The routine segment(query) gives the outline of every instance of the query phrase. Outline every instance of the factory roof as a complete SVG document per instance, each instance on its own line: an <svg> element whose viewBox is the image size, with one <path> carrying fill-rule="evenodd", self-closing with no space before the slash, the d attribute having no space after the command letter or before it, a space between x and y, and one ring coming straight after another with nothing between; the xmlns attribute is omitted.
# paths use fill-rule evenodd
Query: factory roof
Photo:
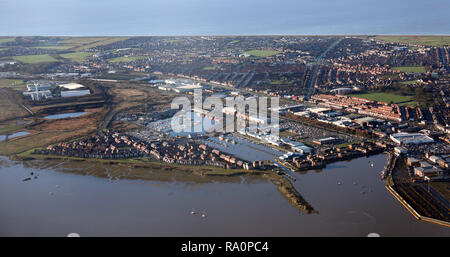
<svg viewBox="0 0 450 257"><path fill-rule="evenodd" d="M431 143L435 141L432 138L420 133L396 133L391 135L391 138L395 143L408 145L409 144L418 144Z"/></svg>
<svg viewBox="0 0 450 257"><path fill-rule="evenodd" d="M77 89L84 88L84 86L80 84L76 83L69 83L67 84L63 84L59 85L59 87L64 88L71 90Z"/></svg>

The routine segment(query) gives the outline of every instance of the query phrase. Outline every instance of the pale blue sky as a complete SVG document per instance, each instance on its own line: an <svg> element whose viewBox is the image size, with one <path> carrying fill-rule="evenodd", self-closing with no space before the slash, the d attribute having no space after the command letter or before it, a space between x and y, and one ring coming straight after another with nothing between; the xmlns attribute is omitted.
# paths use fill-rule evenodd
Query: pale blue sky
<svg viewBox="0 0 450 257"><path fill-rule="evenodd" d="M450 8L450 0L407 0L403 1L397 0L316 0L312 1L262 0L151 0L144 1L129 0L0 0L0 35L65 35L82 36L105 35L217 35L258 34L450 34L450 26L448 15Z"/></svg>

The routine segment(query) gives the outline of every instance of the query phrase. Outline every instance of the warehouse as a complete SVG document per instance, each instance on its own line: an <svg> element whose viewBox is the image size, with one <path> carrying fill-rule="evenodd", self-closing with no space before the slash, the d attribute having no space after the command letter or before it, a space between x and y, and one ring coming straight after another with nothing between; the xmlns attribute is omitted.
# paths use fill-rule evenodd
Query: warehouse
<svg viewBox="0 0 450 257"><path fill-rule="evenodd" d="M390 136L391 140L396 143L400 145L411 145L416 144L414 145L420 144L433 143L434 141L432 138L420 133L395 133Z"/></svg>

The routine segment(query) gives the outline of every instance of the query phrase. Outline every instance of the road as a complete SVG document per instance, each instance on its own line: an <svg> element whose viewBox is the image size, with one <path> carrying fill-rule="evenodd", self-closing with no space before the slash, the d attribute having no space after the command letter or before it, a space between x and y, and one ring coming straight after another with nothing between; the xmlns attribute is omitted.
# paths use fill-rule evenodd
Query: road
<svg viewBox="0 0 450 257"><path fill-rule="evenodd" d="M322 54L318 56L316 60L316 64L314 66L313 74L311 79L306 98L308 101L313 93L314 85L320 65L322 65L322 58L332 49L339 43L343 40L343 38L339 38L329 46Z"/></svg>

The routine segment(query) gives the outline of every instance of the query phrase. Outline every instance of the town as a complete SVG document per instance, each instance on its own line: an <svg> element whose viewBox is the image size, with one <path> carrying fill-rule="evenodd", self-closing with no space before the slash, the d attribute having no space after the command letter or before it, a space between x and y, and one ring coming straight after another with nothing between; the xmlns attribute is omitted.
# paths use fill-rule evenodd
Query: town
<svg viewBox="0 0 450 257"><path fill-rule="evenodd" d="M136 162L157 163L180 166L211 167L241 173L259 171L289 181L295 181L295 174L303 171L324 169L331 163L385 153L388 157L384 169L379 172L388 189L416 218L448 226L450 219L448 214L450 157L449 45L432 46L420 43L394 42L385 37L373 36L247 36L224 37L201 36L197 37L109 37L99 38L15 37L0 42L0 98L4 104L0 104L0 153L17 159L52 158L114 162L123 161L131 165ZM280 123L272 126L269 117L255 117L244 111L226 107L220 117L212 116L209 109L194 109L186 114L200 119L203 131L174 132L170 121L178 110L171 108L170 103L179 96L195 101L195 91L201 91L204 97L212 96L222 100L242 98L252 101L261 97L278 97L280 105L277 109L268 108L268 113L277 112ZM250 122L267 125L265 129L224 132L208 131L204 124L225 121L229 117L248 126ZM289 184L288 196L309 211L313 210ZM269 129L279 129L279 135L273 135Z"/></svg>

